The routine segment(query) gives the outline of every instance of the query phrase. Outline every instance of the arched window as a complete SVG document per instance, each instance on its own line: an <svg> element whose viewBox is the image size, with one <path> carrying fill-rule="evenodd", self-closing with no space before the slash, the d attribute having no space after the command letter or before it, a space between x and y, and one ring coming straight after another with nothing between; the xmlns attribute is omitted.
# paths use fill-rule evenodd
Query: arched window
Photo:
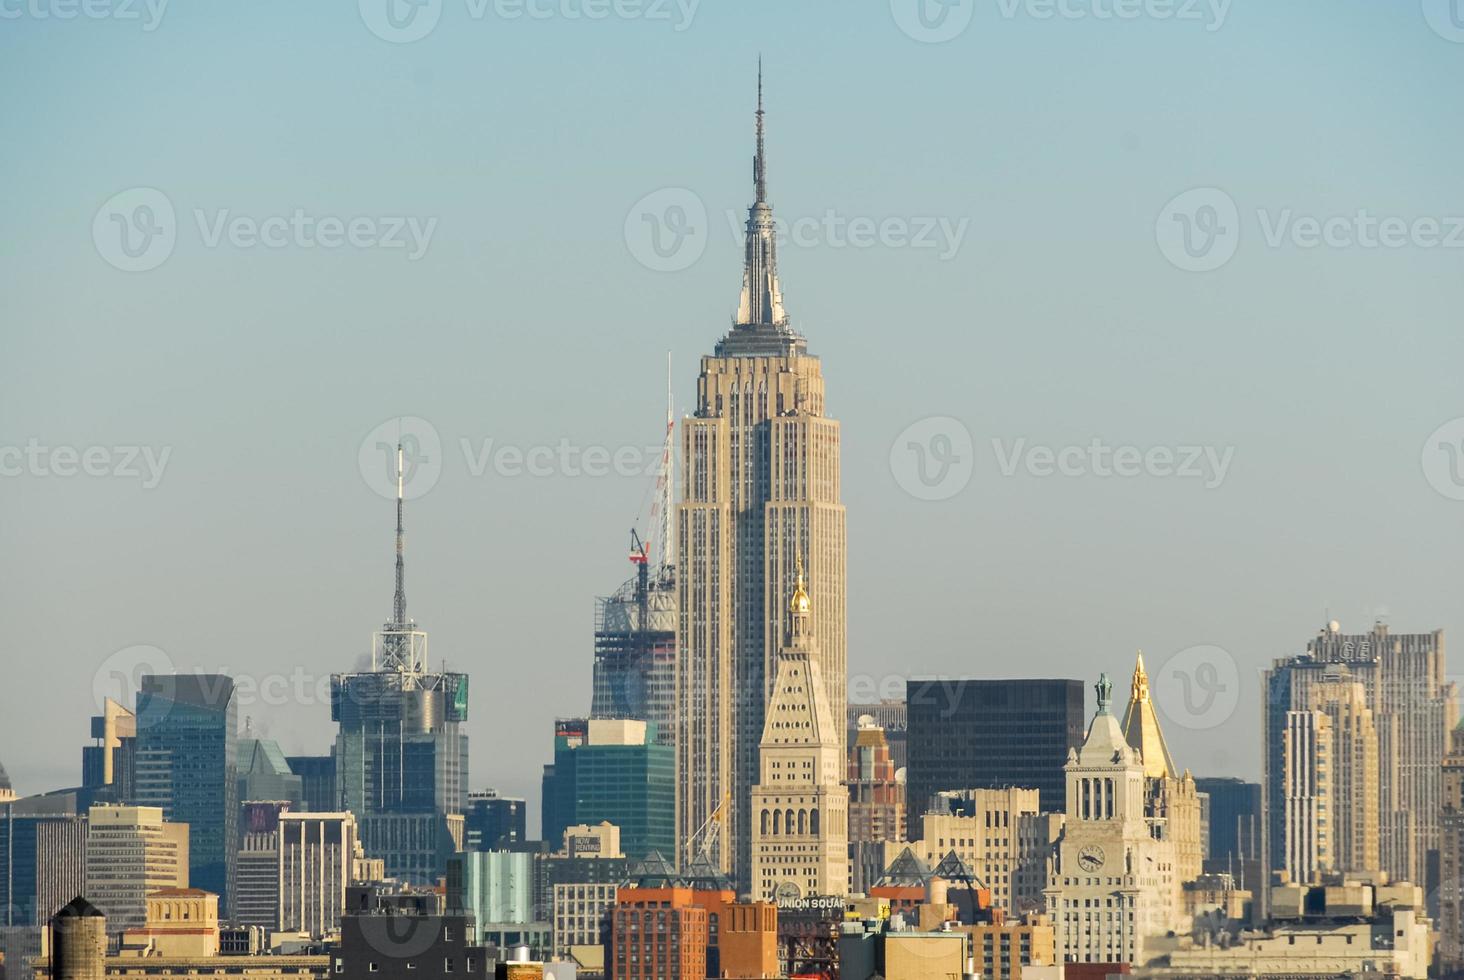
<svg viewBox="0 0 1464 980"><path fill-rule="evenodd" d="M798 832L801 836L807 833L807 811L801 808L798 813Z"/></svg>
<svg viewBox="0 0 1464 980"><path fill-rule="evenodd" d="M772 818L772 833L774 836L781 834L781 810L774 810Z"/></svg>
<svg viewBox="0 0 1464 980"><path fill-rule="evenodd" d="M794 834L795 822L795 818L794 811L789 807L785 812L785 830L788 835Z"/></svg>
<svg viewBox="0 0 1464 980"><path fill-rule="evenodd" d="M769 834L770 823L769 812L765 807L761 812L761 834L765 836Z"/></svg>
<svg viewBox="0 0 1464 980"><path fill-rule="evenodd" d="M820 831L819 812L818 808L812 808L810 815L810 833L814 835L818 835Z"/></svg>

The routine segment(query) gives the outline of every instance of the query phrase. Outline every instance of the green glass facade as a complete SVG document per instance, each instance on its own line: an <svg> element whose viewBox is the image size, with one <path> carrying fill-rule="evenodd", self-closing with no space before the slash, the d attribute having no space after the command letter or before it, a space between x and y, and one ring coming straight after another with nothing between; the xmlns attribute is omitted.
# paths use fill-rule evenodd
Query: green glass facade
<svg viewBox="0 0 1464 980"><path fill-rule="evenodd" d="M543 783L542 832L544 841L557 849L567 827L582 824L593 825L608 821L620 829L622 853L637 861L653 851L675 854L674 797L675 764L674 747L656 742L654 724L647 724L645 739L639 744L596 744L584 719L556 721L554 764L545 768Z"/></svg>

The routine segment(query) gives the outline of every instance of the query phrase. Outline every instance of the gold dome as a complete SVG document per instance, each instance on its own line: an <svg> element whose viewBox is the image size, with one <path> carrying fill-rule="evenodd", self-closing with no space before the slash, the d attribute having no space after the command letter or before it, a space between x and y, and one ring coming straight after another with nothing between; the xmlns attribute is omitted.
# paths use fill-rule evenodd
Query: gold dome
<svg viewBox="0 0 1464 980"><path fill-rule="evenodd" d="M811 608L810 599L805 589L803 565L800 557L797 561L797 579L795 589L790 601L790 612L796 615L809 615Z"/></svg>

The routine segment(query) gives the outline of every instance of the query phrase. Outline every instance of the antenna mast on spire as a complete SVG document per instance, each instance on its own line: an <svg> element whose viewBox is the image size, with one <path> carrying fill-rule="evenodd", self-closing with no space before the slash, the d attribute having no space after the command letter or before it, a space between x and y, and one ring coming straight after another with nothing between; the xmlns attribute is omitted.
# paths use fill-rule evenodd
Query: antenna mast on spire
<svg viewBox="0 0 1464 980"><path fill-rule="evenodd" d="M755 200L759 203L767 202L765 149L764 144L764 120L762 74L762 61L759 55L758 69L756 123L756 154L754 162L754 175L756 195Z"/></svg>
<svg viewBox="0 0 1464 980"><path fill-rule="evenodd" d="M373 670L388 670L411 676L415 680L427 667L426 634L407 619L404 580L405 533L404 528L404 489L405 475L403 442L399 439L396 448L396 475L397 479L395 552L395 584L392 618L374 638L372 657Z"/></svg>
<svg viewBox="0 0 1464 980"><path fill-rule="evenodd" d="M397 520L395 545L396 549L394 606L393 619L394 624L401 626L406 624L406 602L404 588L404 456L402 442L397 443L397 488L396 511Z"/></svg>

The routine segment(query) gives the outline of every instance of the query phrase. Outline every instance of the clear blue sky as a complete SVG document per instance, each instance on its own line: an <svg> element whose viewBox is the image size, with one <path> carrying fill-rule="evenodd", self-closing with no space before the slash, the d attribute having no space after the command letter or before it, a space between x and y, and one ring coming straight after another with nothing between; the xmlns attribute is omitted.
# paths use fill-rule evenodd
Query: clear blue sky
<svg viewBox="0 0 1464 980"><path fill-rule="evenodd" d="M1175 758L1201 775L1258 774L1258 669L1297 650L1329 614L1357 630L1382 613L1397 630L1459 629L1463 505L1432 489L1419 459L1429 432L1464 413L1464 249L1268 246L1263 222L1368 213L1412 219L1464 215L1464 45L1431 28L1416 0L1234 0L1220 25L1177 17L1101 18L1110 0L1069 0L1069 15L1041 19L1042 0L977 0L968 27L947 43L923 43L901 31L888 3L703 1L691 17L571 19L583 0L555 0L541 20L443 0L436 30L412 44L382 41L350 3L171 4L153 31L139 20L38 17L66 0L27 0L0 23L7 137L1 142L0 445L169 449L161 481L23 471L0 479L0 611L5 621L0 756L22 793L76 783L96 672L134 644L160 647L179 668L318 677L354 666L390 608L392 507L361 478L357 450L373 427L397 414L426 418L444 441L437 486L409 505L408 597L438 657L472 673L473 783L535 798L554 718L588 708L592 601L630 574L624 544L650 482L642 477L472 475L459 444L641 446L659 441L665 351L673 351L678 411L691 407L697 360L725 329L736 300L741 255L725 215L749 203L754 62L766 62L771 193L780 216L969 221L955 256L890 244L785 246L781 263L787 308L825 365L829 412L841 420L849 542L849 655L853 675L1115 676L1123 693L1137 646L1155 671L1197 643L1226 649L1242 686L1239 708L1216 728L1165 714ZM991 440L1047 446L1234 447L1220 487L1177 477L1003 476ZM299 210L314 216L437 219L425 255L376 248L210 247L194 215L263 218ZM975 444L971 484L945 501L915 500L891 472L891 448L904 428L930 415L959 418ZM120 272L94 245L93 220L113 195L137 186L159 189L178 213L175 250L151 272ZM1211 273L1176 269L1155 242L1165 203L1194 187L1222 188L1240 212L1236 256ZM708 209L706 252L686 270L651 271L626 244L627 214L650 192L687 187ZM243 710L290 752L325 752L333 734L325 704L256 704Z"/></svg>

